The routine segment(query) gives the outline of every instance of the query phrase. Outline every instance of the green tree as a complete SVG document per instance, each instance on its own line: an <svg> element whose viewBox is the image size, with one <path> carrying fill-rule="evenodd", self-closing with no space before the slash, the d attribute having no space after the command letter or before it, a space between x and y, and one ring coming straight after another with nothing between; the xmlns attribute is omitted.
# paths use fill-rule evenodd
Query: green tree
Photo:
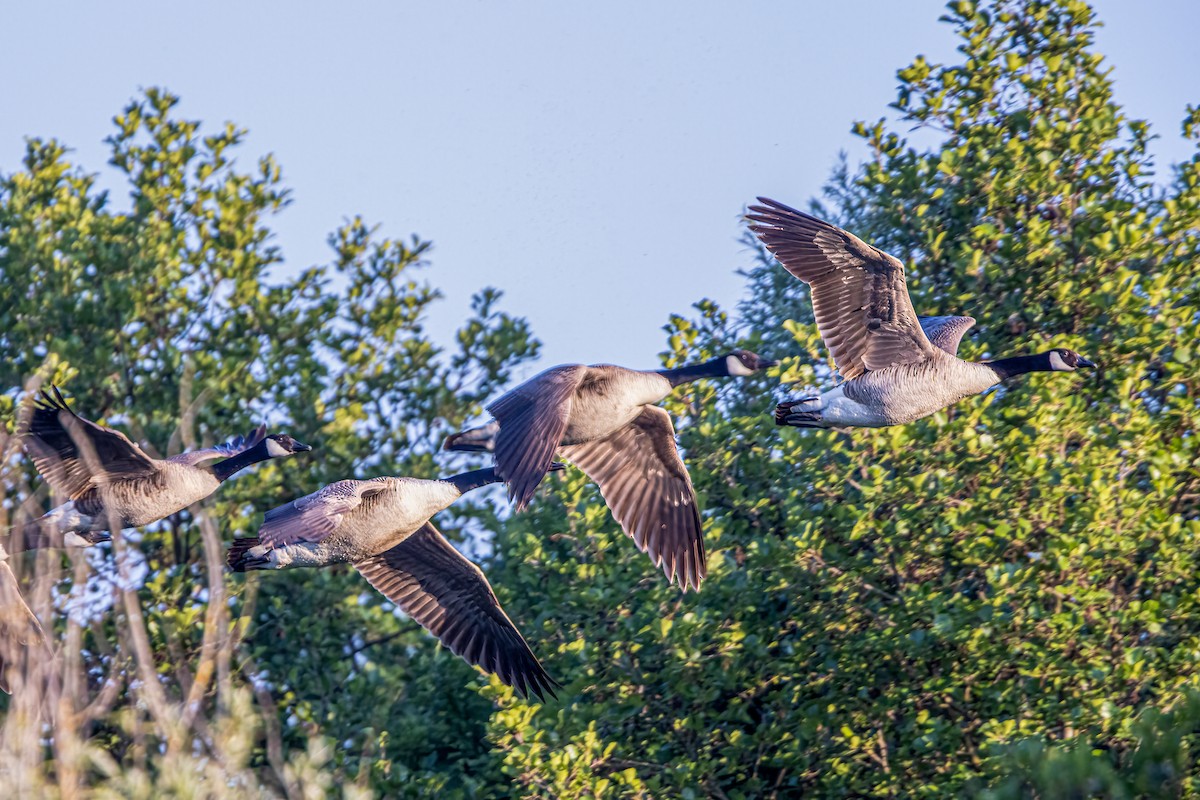
<svg viewBox="0 0 1200 800"><path fill-rule="evenodd" d="M29 590L65 655L60 679L47 690L55 738L50 752L21 743L40 736L34 725L41 696L31 689L9 700L0 773L18 775L31 792L72 796L105 778L118 795L160 796L171 791L226 797L235 785L252 794L271 786L290 795L348 779L376 792L465 782L471 760L484 752L488 701L464 690L475 673L390 609L350 570L225 580L221 545L236 533L252 532L262 510L346 476L439 473L431 455L444 435L507 383L511 367L538 354L527 324L500 312L496 290L481 290L452 350L437 346L423 330L424 313L441 296L420 275L430 243L388 239L356 217L330 236L331 263L285 274L268 220L289 201L277 165L269 155L245 171L233 159L246 133L230 124L212 134L176 114L177 97L152 89L115 118L110 164L129 182L130 203L120 210L53 140L30 139L23 168L0 177L0 396L8 435L15 429L19 392L50 380L64 387L81 414L119 426L159 455L224 439L264 419L316 446L315 457L262 467L235 480L209 501L117 542L119 569L98 555L63 575L61 554L41 554ZM10 434L3 439L4 525L27 518L46 502Z"/></svg>
<svg viewBox="0 0 1200 800"><path fill-rule="evenodd" d="M1093 49L1094 13L1076 0L952 2L945 18L960 39L961 63L937 66L920 57L901 72L896 120L854 126L872 153L866 164L836 172L819 212L904 260L915 305L924 314L970 313L981 321L961 348L968 359L1043 349L1045 338L1079 350L1103 365L1089 376L1031 376L909 426L851 432L772 430L767 381L689 387L669 401L704 510L710 577L698 595L682 595L651 572L600 507L597 491L576 474L530 514L514 516L498 539L504 598L521 616L549 603L561 638L556 672L572 680L562 714L533 714L516 705L495 714L491 727L508 773L539 797L724 797L955 796L993 786L1005 796L1088 796L1087 769L1055 768L1094 750L1143 754L1100 761L1128 795L1176 796L1196 792L1198 775L1185 743L1195 721L1182 712L1171 717L1173 746L1144 748L1156 709L1187 702L1200 652L1200 588L1194 545L1199 526L1194 326L1200 309L1200 156L1175 167L1169 183L1154 182L1148 124L1127 118L1113 99L1108 67ZM803 287L764 257L747 275L751 289L735 323L706 301L695 319L672 318L667 362L704 358L745 337L771 356L799 352L779 372L784 381L812 386L831 377ZM915 125L935 135L934 145L914 144L899 132ZM1196 140L1200 113L1189 109L1183 135Z"/></svg>

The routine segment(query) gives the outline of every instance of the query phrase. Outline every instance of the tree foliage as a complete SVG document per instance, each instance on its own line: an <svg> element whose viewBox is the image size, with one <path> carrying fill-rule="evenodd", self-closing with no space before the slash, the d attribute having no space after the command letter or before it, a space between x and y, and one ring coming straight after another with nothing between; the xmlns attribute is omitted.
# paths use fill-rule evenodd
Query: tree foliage
<svg viewBox="0 0 1200 800"><path fill-rule="evenodd" d="M1190 703L1200 649L1196 540L1198 519L1194 337L1200 286L1194 265L1200 236L1200 157L1177 167L1167 185L1154 182L1148 125L1126 117L1113 99L1108 69L1091 45L1096 22L1085 3L1057 2L952 3L945 18L961 39L962 63L935 66L920 58L899 73L898 120L855 125L872 155L861 167L839 171L819 212L905 260L913 302L922 314L971 314L981 321L961 349L971 359L1070 346L1102 364L1097 374L1031 376L910 426L846 432L771 430L766 380L725 387L700 385L669 400L704 508L710 577L698 595L681 596L642 567L581 479L556 492L563 510L513 518L502 538L502 582L516 608L546 602L532 585L548 587L563 640L556 672L573 678L564 712L525 719L513 708L492 720L509 772L540 795L729 797L954 796L995 786L1001 796L1178 795L1197 791L1188 746L1195 719L1175 713L1174 749L1146 746L1155 711ZM736 326L708 302L695 320L671 320L669 362L713 355L743 334L763 339L766 354L800 353L784 364L783 380L813 386L831 378L804 287L765 258L748 275L751 290ZM896 131L917 126L922 146ZM1196 136L1193 111L1183 132Z"/></svg>
<svg viewBox="0 0 1200 800"><path fill-rule="evenodd" d="M110 164L129 181L129 207L120 210L56 141L29 140L24 167L0 179L0 374L9 433L15 428L17 392L51 380L66 388L80 414L123 428L157 455L222 440L264 419L316 446L316 457L266 466L231 483L206 503L133 535L135 565L125 572L93 557L92 603L79 607L89 570L76 571L42 607L42 618L81 649L73 666L86 682L69 696L83 737L104 749L80 755L58 787L67 795L102 771L142 763L159 738L174 757L194 746L226 766L238 762L210 732L177 729L196 712L172 704L201 698L212 726L244 712L250 686L262 707L265 743L244 754L253 766L275 751L269 783L298 792L280 753L305 753L309 737L342 743L330 765L378 788L411 771L453 775L482 750L487 703L462 690L472 673L372 594L358 576L345 569L290 576L297 580L225 579L219 543L255 528L259 512L338 478L379 474L437 474L430 452L509 379L511 367L538 354L527 324L498 311L496 290L477 293L455 349L447 352L424 333L424 312L441 295L419 275L430 243L383 238L360 218L351 219L330 236L331 262L284 278L275 277L282 259L267 223L289 201L276 163L268 156L244 171L233 158L246 133L231 125L211 135L176 114L177 97L153 89L114 119ZM4 485L17 523L45 506L27 465L15 458L16 441L7 437ZM140 658L127 633L144 625L148 658ZM162 695L149 721L137 711L147 692ZM130 581L137 587L132 605L113 602ZM8 744L21 736L18 715L9 715ZM155 693L144 685L152 675L162 684ZM236 599L231 611L219 605L227 594ZM411 724L388 733L406 715Z"/></svg>
<svg viewBox="0 0 1200 800"><path fill-rule="evenodd" d="M495 290L482 290L452 350L442 351L421 328L437 290L418 276L429 243L389 240L356 218L333 234L331 263L283 277L268 221L289 199L270 157L244 172L232 158L245 133L232 126L209 136L175 114L175 97L153 90L117 116L111 164L128 178L132 202L119 211L54 141L31 140L24 168L0 179L0 376L7 419L30 379L64 383L82 412L121 426L163 454L238 432L262 416L317 447L315 458L265 466L196 508L128 538L132 564L123 574L101 556L63 576L59 556L39 558L29 592L74 657L61 669L76 734L33 747L6 737L4 766L62 789L110 783L115 794L154 796L185 786L313 795L359 790L382 796L493 797L1177 797L1200 791L1196 761L1200 498L1195 327L1200 308L1200 154L1156 178L1147 123L1127 118L1113 98L1109 68L1094 48L1094 12L1077 0L953 1L944 19L961 41L957 64L913 63L901 71L892 118L853 126L871 156L836 171L816 211L903 259L918 312L976 316L959 354L976 359L1069 346L1101 364L1096 373L1030 375L909 426L852 432L776 430L768 413L787 382L814 388L834 379L803 288L760 251L735 316L706 300L667 324L667 365L708 358L741 344L786 361L768 377L690 384L668 400L703 511L710 575L699 593L683 594L654 571L615 525L594 486L575 470L551 479L528 511L510 516L471 505L438 522L449 530L494 531L486 567L500 600L563 687L558 703L528 704L443 651L345 569L223 578L217 542L253 529L260 511L338 477L448 472L478 459L433 454L442 435L479 411L538 350L528 326L499 312ZM10 446L2 481L14 519L45 500ZM1182 135L1200 139L1200 111L1188 108ZM18 730L22 699L13 695L4 730ZM140 624L150 651L150 673L136 646Z"/></svg>

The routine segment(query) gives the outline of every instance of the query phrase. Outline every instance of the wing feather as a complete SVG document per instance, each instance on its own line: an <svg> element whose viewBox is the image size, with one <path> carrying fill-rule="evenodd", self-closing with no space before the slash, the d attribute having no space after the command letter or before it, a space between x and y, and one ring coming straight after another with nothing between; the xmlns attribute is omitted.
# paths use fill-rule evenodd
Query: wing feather
<svg viewBox="0 0 1200 800"><path fill-rule="evenodd" d="M588 369L581 365L553 367L536 376L493 402L487 409L499 424L494 447L497 474L508 484L508 493L517 510L524 508L549 468L567 427L575 392Z"/></svg>
<svg viewBox="0 0 1200 800"><path fill-rule="evenodd" d="M596 482L615 519L634 542L669 578L684 588L698 588L706 573L705 555L696 496L685 465L679 455L669 414L657 406L647 406L639 417L606 438L578 445L565 446L560 449L562 456L574 463Z"/></svg>
<svg viewBox="0 0 1200 800"><path fill-rule="evenodd" d="M452 547L431 523L427 523L400 544L381 554L356 563L355 567L375 588L436 637L455 654L472 664L494 673L525 697L535 694L544 701L546 692L555 697L554 687L558 685L544 669L522 636L505 613L482 571Z"/></svg>
<svg viewBox="0 0 1200 800"><path fill-rule="evenodd" d="M313 493L267 511L259 531L260 542L274 548L292 544L320 542L336 531L346 517L359 509L366 499L392 488L389 478L376 478L364 481L344 480L330 484Z"/></svg>
<svg viewBox="0 0 1200 800"><path fill-rule="evenodd" d="M266 424L261 424L244 436L238 436L224 443L193 451L182 453L165 460L187 466L195 466L210 460L229 458L246 451L259 444L266 436Z"/></svg>
<svg viewBox="0 0 1200 800"><path fill-rule="evenodd" d="M814 315L820 332L843 378L852 379L869 370L877 370L898 364L920 362L936 352L920 325L908 293L902 262L835 226L770 199L758 198L765 205L751 206L747 215L752 230L787 271L810 286Z"/></svg>
<svg viewBox="0 0 1200 800"><path fill-rule="evenodd" d="M964 334L976 324L976 320L968 316L936 316L932 317L920 317L919 321L922 328L928 338L933 345L956 357L959 345Z"/></svg>
<svg viewBox="0 0 1200 800"><path fill-rule="evenodd" d="M53 488L74 500L96 485L153 474L157 469L156 462L122 433L96 424L77 415L70 408L57 387L51 387L53 395L44 390L34 404L33 412L22 430L24 445L38 471Z"/></svg>

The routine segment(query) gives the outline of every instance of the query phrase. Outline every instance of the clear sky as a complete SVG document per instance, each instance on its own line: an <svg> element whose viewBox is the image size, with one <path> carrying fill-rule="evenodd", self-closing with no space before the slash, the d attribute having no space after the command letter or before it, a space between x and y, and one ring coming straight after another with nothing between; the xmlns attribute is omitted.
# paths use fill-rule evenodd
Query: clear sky
<svg viewBox="0 0 1200 800"><path fill-rule="evenodd" d="M447 294L430 321L443 343L466 315L471 293L488 284L505 290L504 309L527 317L546 346L544 365L574 361L654 367L666 319L705 295L731 306L742 294L742 279L734 273L752 260L738 241L740 209L758 193L798 205L817 194L841 150L860 155L849 129L853 120L883 117L895 95L895 71L920 53L937 62L951 58L956 44L939 1L818 3L493 3L452 1L435 3L10 3L0 6L0 173L18 168L25 135L54 136L74 148L77 162L103 174L111 119L142 87L163 86L182 96L181 113L215 126L229 119L251 130L242 163L267 150L279 158L294 201L273 223L290 271L327 260L326 236L346 217L360 213L390 236L417 234L434 242L428 278ZM1115 70L1118 99L1132 116L1149 119L1163 138L1155 148L1167 162L1190 153L1178 132L1185 104L1200 102L1200 3L1097 0L1104 27L1097 44ZM100 185L124 191L109 176Z"/></svg>

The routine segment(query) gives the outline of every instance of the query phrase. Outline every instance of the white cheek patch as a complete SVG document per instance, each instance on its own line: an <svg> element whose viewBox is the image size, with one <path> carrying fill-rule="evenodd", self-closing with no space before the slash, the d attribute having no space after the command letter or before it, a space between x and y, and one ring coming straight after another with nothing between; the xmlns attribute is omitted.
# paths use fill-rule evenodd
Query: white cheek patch
<svg viewBox="0 0 1200 800"><path fill-rule="evenodd" d="M733 355L726 356L726 365L728 373L732 376L741 377L749 376L754 374L754 370L749 369L742 363L740 359Z"/></svg>
<svg viewBox="0 0 1200 800"><path fill-rule="evenodd" d="M267 439L267 450L269 457L274 458L288 456L292 453L273 439Z"/></svg>
<svg viewBox="0 0 1200 800"><path fill-rule="evenodd" d="M1051 351L1049 358L1050 364L1053 371L1074 371L1074 368L1068 365L1063 359L1061 355L1058 351Z"/></svg>

